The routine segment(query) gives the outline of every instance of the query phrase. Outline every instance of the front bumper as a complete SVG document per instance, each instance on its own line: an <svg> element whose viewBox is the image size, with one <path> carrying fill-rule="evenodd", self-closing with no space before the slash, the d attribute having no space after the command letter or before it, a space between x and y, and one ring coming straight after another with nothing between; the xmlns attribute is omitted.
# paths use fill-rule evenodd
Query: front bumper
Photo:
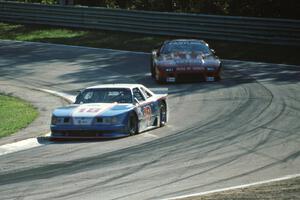
<svg viewBox="0 0 300 200"><path fill-rule="evenodd" d="M171 82L190 81L214 81L220 78L220 69L217 69L213 71L209 71L205 69L199 70L192 70L194 69L188 70L182 70L182 71L174 69L171 71L166 71L166 69L162 68L159 69L159 74L161 79L167 82Z"/></svg>
<svg viewBox="0 0 300 200"><path fill-rule="evenodd" d="M83 138L87 139L94 138L113 138L124 137L129 135L126 130L128 130L126 126L122 124L117 124L119 125L100 125L102 126L96 125L51 125L50 130L51 128L51 134L50 138L55 139L61 139L65 138L72 139L79 139Z"/></svg>

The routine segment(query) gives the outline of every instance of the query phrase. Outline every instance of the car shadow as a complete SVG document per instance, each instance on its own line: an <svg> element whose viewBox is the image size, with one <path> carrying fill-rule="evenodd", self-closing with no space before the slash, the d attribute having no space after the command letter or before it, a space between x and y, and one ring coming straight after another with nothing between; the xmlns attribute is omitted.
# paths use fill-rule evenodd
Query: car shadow
<svg viewBox="0 0 300 200"><path fill-rule="evenodd" d="M81 139L73 138L54 138L47 136L41 136L36 138L39 144L47 145L50 144L58 144L75 143L90 143L101 142L105 142L112 141L124 138L126 137L110 138L79 138Z"/></svg>

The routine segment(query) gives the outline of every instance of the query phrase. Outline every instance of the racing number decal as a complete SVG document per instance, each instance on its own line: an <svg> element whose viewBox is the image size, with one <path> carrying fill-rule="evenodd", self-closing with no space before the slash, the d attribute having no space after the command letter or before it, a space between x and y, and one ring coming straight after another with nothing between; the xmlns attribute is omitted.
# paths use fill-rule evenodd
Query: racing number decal
<svg viewBox="0 0 300 200"><path fill-rule="evenodd" d="M144 108L143 106L143 111L146 122L147 120L147 122L148 127L151 123L151 121L152 111L150 106L145 106Z"/></svg>

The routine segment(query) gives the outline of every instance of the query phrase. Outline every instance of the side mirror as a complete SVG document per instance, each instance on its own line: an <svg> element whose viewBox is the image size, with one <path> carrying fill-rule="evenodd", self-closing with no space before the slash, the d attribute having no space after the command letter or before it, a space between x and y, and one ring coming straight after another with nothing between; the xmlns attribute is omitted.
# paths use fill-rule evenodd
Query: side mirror
<svg viewBox="0 0 300 200"><path fill-rule="evenodd" d="M157 57L158 55L158 49L154 49L153 51L152 49L152 55L153 57Z"/></svg>
<svg viewBox="0 0 300 200"><path fill-rule="evenodd" d="M211 51L213 54L217 54L216 53L214 49L211 49Z"/></svg>

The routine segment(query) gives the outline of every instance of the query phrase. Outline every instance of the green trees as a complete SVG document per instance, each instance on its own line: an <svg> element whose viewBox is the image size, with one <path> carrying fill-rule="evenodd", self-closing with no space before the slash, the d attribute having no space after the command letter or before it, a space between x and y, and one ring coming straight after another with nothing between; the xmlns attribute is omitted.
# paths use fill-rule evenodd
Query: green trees
<svg viewBox="0 0 300 200"><path fill-rule="evenodd" d="M73 0L75 5L92 6L127 9L146 10L156 11L173 12L201 13L206 14L234 15L241 16L270 17L291 18L296 19L300 19L300 13L299 15L300 5L300 0L87 0ZM53 4L58 2L63 1L67 2L69 0L17 0L23 2L44 3Z"/></svg>

